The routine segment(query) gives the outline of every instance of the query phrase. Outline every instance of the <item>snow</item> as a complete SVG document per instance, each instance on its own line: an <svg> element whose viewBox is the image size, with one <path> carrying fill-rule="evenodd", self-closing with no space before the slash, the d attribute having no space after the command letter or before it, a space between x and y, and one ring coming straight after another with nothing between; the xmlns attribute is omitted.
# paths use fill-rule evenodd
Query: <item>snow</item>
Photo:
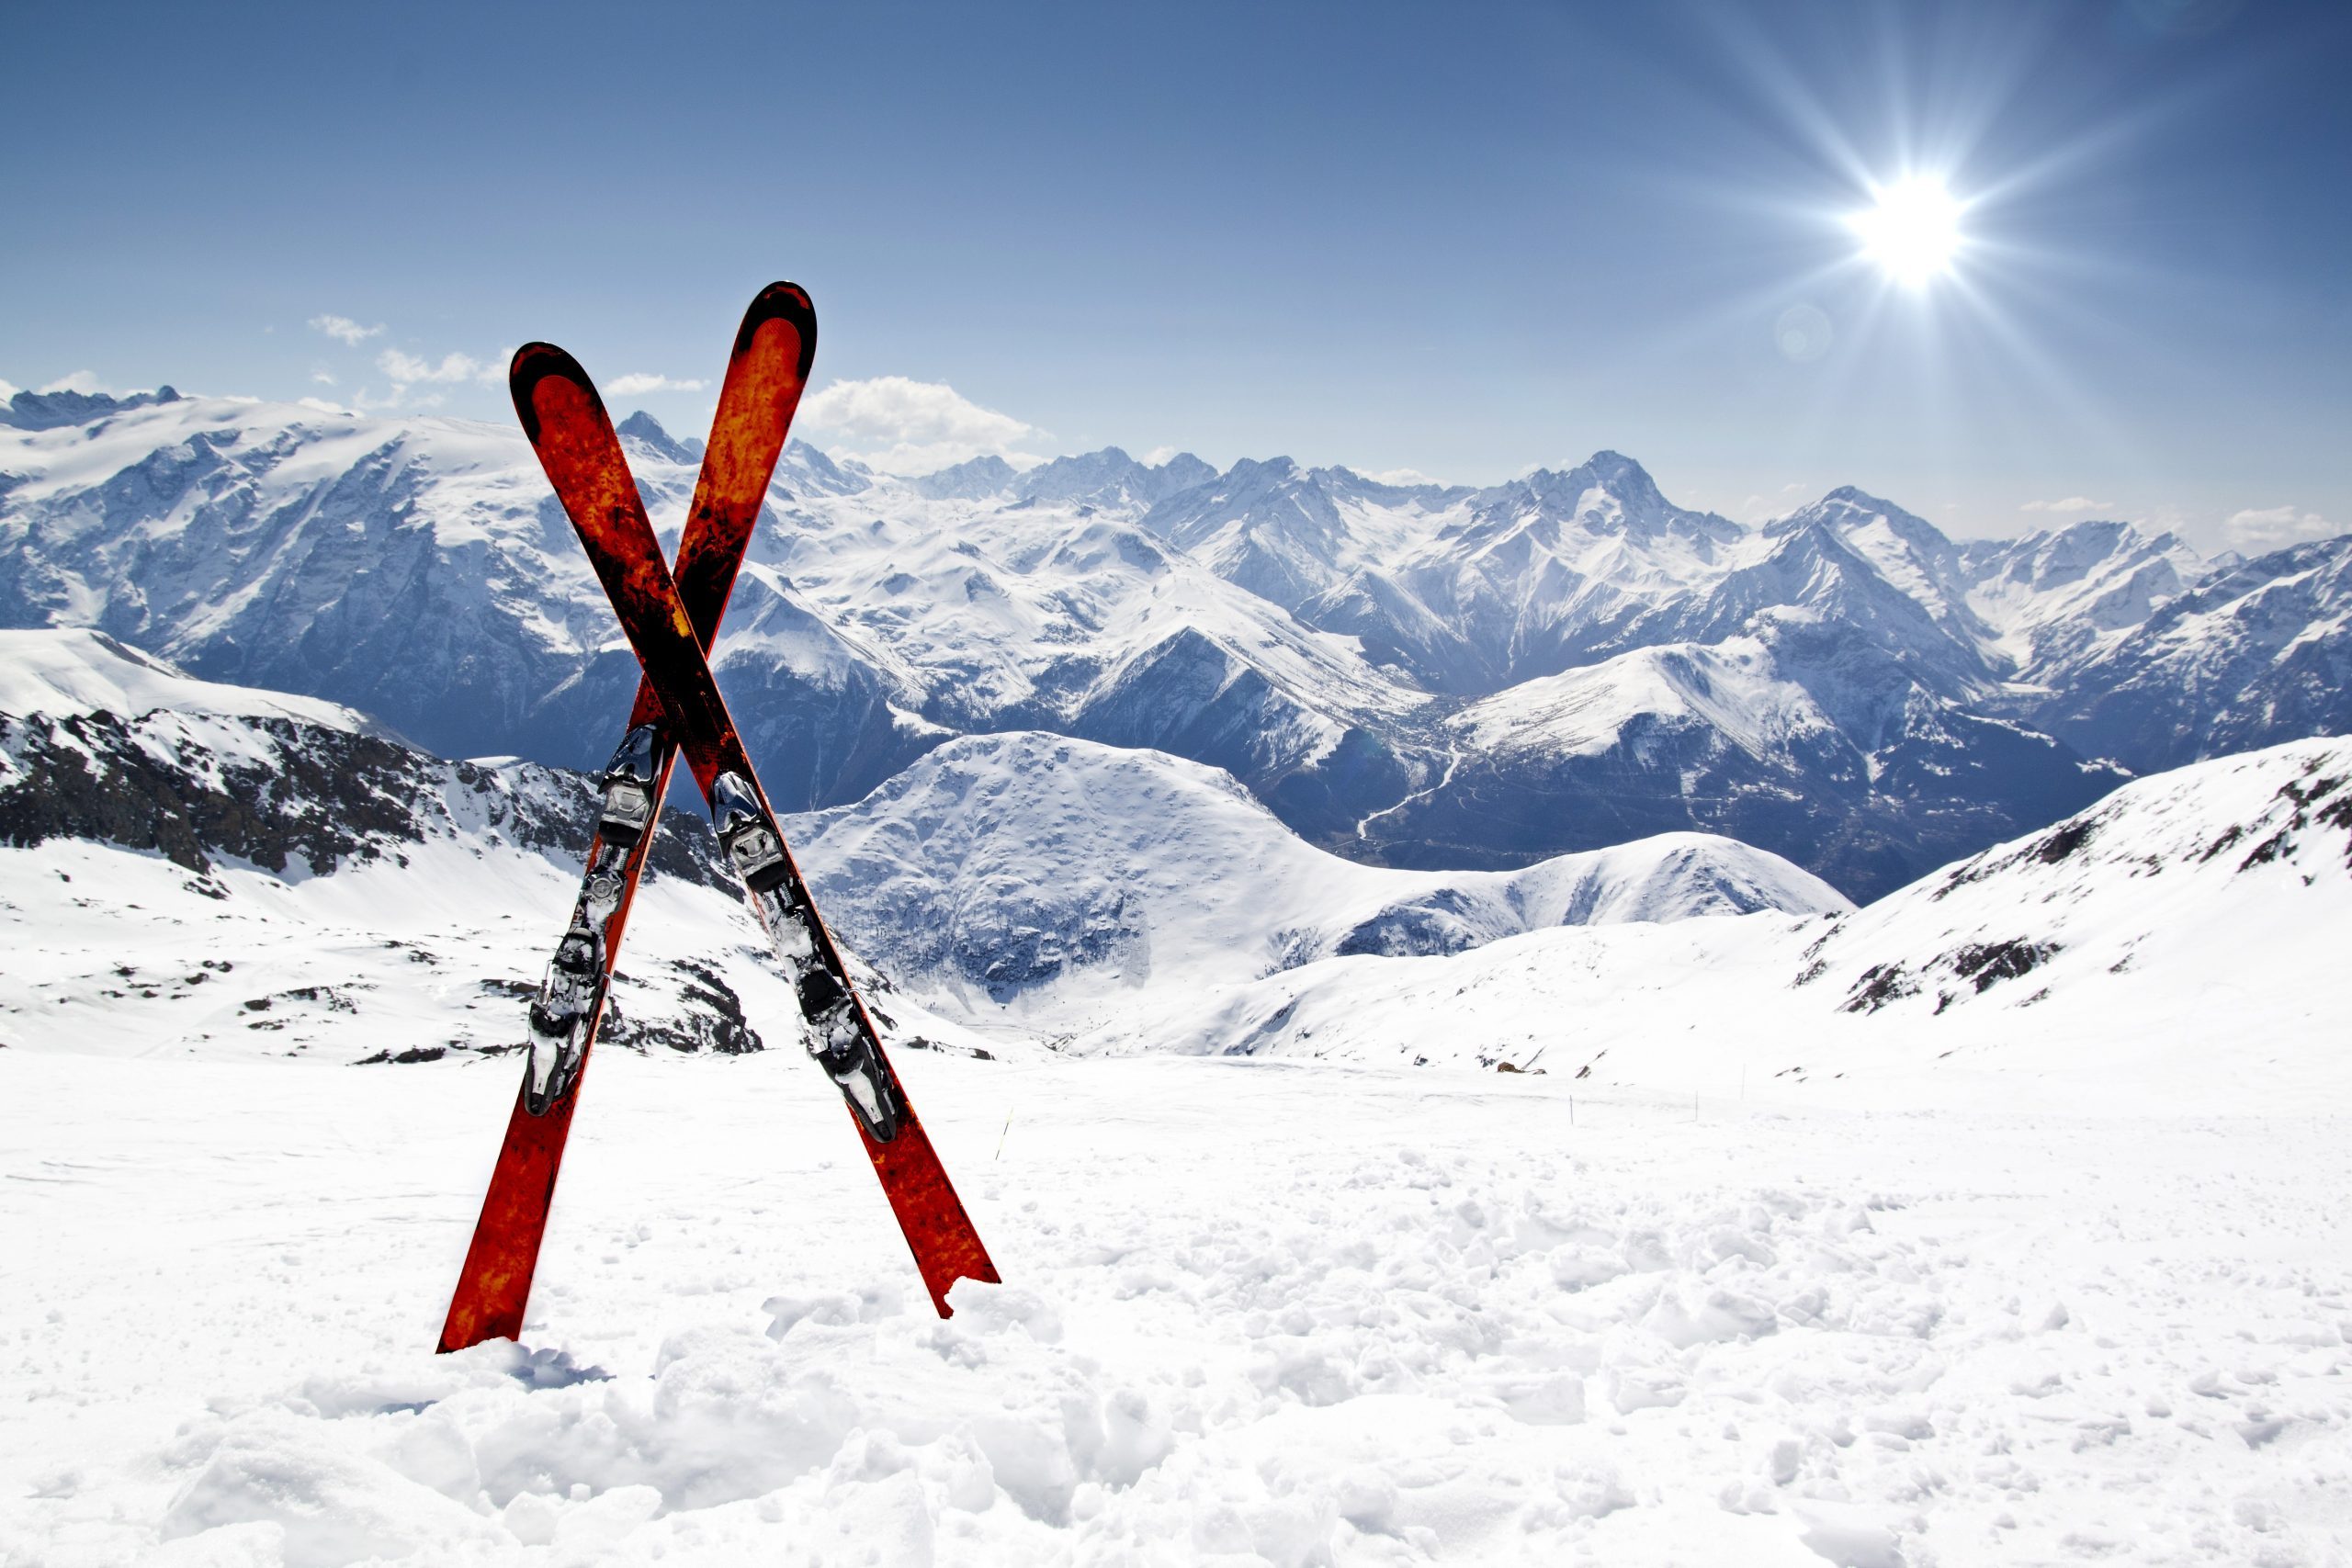
<svg viewBox="0 0 2352 1568"><path fill-rule="evenodd" d="M2301 740L2154 776L1858 910L1773 855L1683 832L1507 872L1396 872L1342 863L1302 842L1216 768L1023 728L947 741L861 802L793 822L822 908L897 984L860 969L913 1098L1005 1276L934 1318L832 1088L793 1048L793 1006L735 900L683 874L644 887L616 991L638 1047L609 1039L589 1077L523 1342L429 1354L514 1093L522 1011L578 874L541 830L578 776L381 755L345 784L399 795L339 862L201 863L66 836L0 847L0 1568L144 1563L1556 1563L2342 1562L2352 1281L2342 1230L2351 1066L2352 740ZM1344 723L1427 726L1444 703L1157 540L1136 513L1185 471L1101 454L1021 481L1052 504L927 498L799 457L793 507L762 535L721 665L873 675L908 730L1067 719L1172 649L1217 697L1256 678L1288 693L1243 739L1276 769L1320 755ZM422 529L548 649L606 638L508 431L182 400L6 433L13 542L39 537L41 604L85 614L184 597L184 635L233 621L232 594L163 546L226 529L261 562L316 547L359 573ZM1777 545L1667 504L1627 459L1485 491L1383 491L1341 470L1267 470L1266 548L1311 569L1298 485L1320 487L1348 571L1477 537L1462 602L1512 637L1583 615L1681 615ZM139 755L198 795L247 768L335 759L365 720L334 704L213 685L89 632L0 633L1 805L32 757ZM1486 694L1434 739L1553 758L1663 716L1764 753L1830 723L1781 655L1854 569L1792 553L1812 599ZM1897 643L1932 623L1986 660L2060 619L2147 642L2205 633L2153 583L2040 551L1996 593L1909 515L1841 491L1815 510L1885 589L1853 625ZM2320 626L2340 564L2315 547L2267 622ZM134 581L58 544L103 531L165 564ZM721 991L765 1034L765 1051L707 1049ZM197 504L166 481L200 451L231 455ZM76 819L139 827L93 779ZM649 459L647 485L673 515L689 475Z"/></svg>
<svg viewBox="0 0 2352 1568"><path fill-rule="evenodd" d="M1448 957L1333 957L1251 981L1184 994L1148 1012L1134 1009L1071 1043L1072 1050L1118 1055L1174 1050L1392 1065L1500 1065L1652 1092L1724 1097L1768 1086L1837 1107L2036 1106L2078 1114L2352 1112L2352 1003L2338 950L2352 913L2352 740L2301 741L2131 783L2068 822L1992 850L1849 915L1797 918L1769 911L1725 919L1535 930Z"/></svg>
<svg viewBox="0 0 2352 1568"><path fill-rule="evenodd" d="M2072 805L2070 759L1961 721L1941 726L1955 753L1942 771L1884 753L1910 694L1931 694L1957 720L2015 719L2140 770L2302 734L2341 731L2342 572L2165 618L2208 568L2180 544L2104 524L1964 552L1896 505L1845 489L1761 529L1672 504L1634 461L1614 452L1488 488L1384 485L1348 469L1244 459L1221 475L1181 454L1154 468L1113 449L1013 469L996 463L890 482L788 446L715 665L787 806L852 802L944 736L1036 728L1176 751L1235 773L1302 833L1328 845L1374 818L1360 851L1403 863L1516 863L1590 842L1549 835L1545 795L1611 773L1662 808L1643 829L1742 827L1855 895L1876 893ZM583 763L608 743L596 715L623 700L635 672L520 432L497 423L158 395L158 400L40 400L0 416L0 621L96 627L209 675L277 686L350 705L442 750ZM1481 751L1446 721L1464 703L1520 713L1555 695L1543 682L1606 670L1605 711L1566 735L1585 768ZM1773 724L1742 726L1742 705L1617 660L1635 654L1751 665L1758 640L1772 651ZM661 531L673 538L693 485L692 445L632 421L633 461ZM1789 828L1825 807L1862 817L1848 835ZM1758 786L1789 792L1804 810L1750 811Z"/></svg>
<svg viewBox="0 0 2352 1568"><path fill-rule="evenodd" d="M0 1244L36 1263L0 1305L17 1397L0 1408L0 1561L15 1563L639 1562L1943 1562L2062 1561L2327 1562L2352 1524L2340 1483L2352 1311L2331 1215L2346 1201L2340 1119L1826 1111L1794 1096L1687 1100L1520 1078L1199 1060L997 1063L915 1055L903 1071L1009 1282L959 1286L952 1322L932 1317L830 1088L787 1055L659 1062L616 1054L592 1074L524 1343L428 1354L512 1090L511 1063L413 1071L6 1052L0 1129L13 1190Z"/></svg>
<svg viewBox="0 0 2352 1568"><path fill-rule="evenodd" d="M1602 754L1616 746L1628 725L1645 717L1697 721L1753 757L1773 756L1790 736L1831 729L1830 722L1804 687L1783 677L1770 649L1756 637L1742 636L1713 646L1677 644L1640 649L1561 674L1530 680L1461 710L1448 720L1448 728L1478 751L1568 756Z"/></svg>
<svg viewBox="0 0 2352 1568"><path fill-rule="evenodd" d="M339 729L366 730L373 727L354 710L316 699L193 679L170 663L95 631L63 629L29 631L0 630L0 714L64 716L104 711L128 719L159 710L286 719Z"/></svg>
<svg viewBox="0 0 2352 1568"><path fill-rule="evenodd" d="M868 803L801 824L817 879L882 864L914 928L941 909L998 927L1040 898L1131 894L1155 954L1059 1052L1029 1041L1018 995L989 1023L979 991L941 1017L917 985L882 989L899 1066L1007 1282L957 1286L953 1320L934 1318L832 1088L789 1046L790 1005L735 901L684 877L647 885L623 956L622 1014L692 1031L687 964L703 964L771 1034L763 1052L598 1051L521 1342L429 1354L514 1093L519 1005L573 890L561 856L523 849L480 790L445 785L413 837L329 869L182 864L79 839L0 849L0 1250L19 1262L0 1302L0 1565L695 1562L1937 1563L2074 1560L2322 1563L2341 1558L2352 1297L2340 1235L2352 1003L2336 953L2352 905L2352 741L2304 741L2134 782L2078 818L1979 855L1867 908L1716 916L1663 870L1725 843L1686 834L1510 874L1390 873L1336 863L1294 840L1227 776L1180 760L1032 734L953 741ZM1329 934L1408 894L1420 907L1534 926L1436 956L1318 955L1260 974L1259 935L1282 920ZM264 730L201 706L145 718L194 774ZM499 792L560 787L511 763Z"/></svg>
<svg viewBox="0 0 2352 1568"><path fill-rule="evenodd" d="M1305 844L1227 774L1167 754L1026 732L956 739L928 754L858 805L792 819L786 825L823 909L852 942L934 1010L975 1027L1077 1034L1134 1011L1142 991L1192 993L1344 952L1405 953L1460 950L1537 926L1678 919L1770 909L1811 914L1849 908L1836 890L1781 858L1718 836L1682 832L1544 861L1518 872L1415 872L1359 865Z"/></svg>

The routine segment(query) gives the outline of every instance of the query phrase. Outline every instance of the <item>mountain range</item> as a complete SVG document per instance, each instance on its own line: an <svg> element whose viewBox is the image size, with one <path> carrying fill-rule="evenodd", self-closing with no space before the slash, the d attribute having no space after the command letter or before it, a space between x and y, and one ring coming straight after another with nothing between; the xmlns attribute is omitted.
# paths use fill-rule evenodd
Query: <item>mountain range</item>
<svg viewBox="0 0 2352 1568"><path fill-rule="evenodd" d="M2133 773L2352 727L2352 538L2324 539L2242 561L2112 521L1963 545L1897 505L1848 487L1758 527L1672 504L1637 463L1614 452L1495 486L1387 485L1344 468L1245 459L1222 472L1188 455L1147 464L1114 447L1019 470L994 457L907 480L791 444L713 659L770 790L791 810L844 808L956 738L1041 731L1108 748L1157 750L1226 772L1308 843L1374 867L1504 871L1668 832L1722 834L1788 859L1859 901L2083 807ZM426 415L383 416L173 393L18 395L0 417L0 626L89 626L169 659L198 676L347 704L430 752L584 766L602 759L636 671L527 446L511 428ZM700 451L640 412L621 429L656 525L673 541Z"/></svg>

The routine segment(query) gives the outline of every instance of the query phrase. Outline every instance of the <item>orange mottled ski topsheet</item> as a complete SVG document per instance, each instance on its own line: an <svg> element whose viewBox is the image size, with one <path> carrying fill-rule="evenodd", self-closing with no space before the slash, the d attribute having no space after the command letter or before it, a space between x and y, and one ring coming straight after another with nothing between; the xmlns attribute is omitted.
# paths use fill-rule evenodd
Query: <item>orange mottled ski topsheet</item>
<svg viewBox="0 0 2352 1568"><path fill-rule="evenodd" d="M510 383L522 422L611 599L650 685L659 697L667 725L707 799L719 774L729 772L745 780L769 818L773 815L707 664L704 640L662 557L610 419L591 380L571 356L552 345L534 343L516 353ZM904 1111L894 1136L881 1143L850 1112L939 1313L948 1315L947 1291L959 1277L995 1282L998 1274L881 1045L878 1034L786 849L785 886L815 942L816 958L854 999L859 1027Z"/></svg>
<svg viewBox="0 0 2352 1568"><path fill-rule="evenodd" d="M817 328L812 305L798 286L780 281L763 288L748 308L736 338L677 559L678 590L695 635L706 644L716 634L813 360ZM445 1353L494 1337L519 1337L588 1053L583 1051L578 1076L545 1113L533 1116L519 1088L478 1224L437 1345ZM659 818L659 809L623 863L620 897L604 925L606 975L617 962L623 932ZM662 724L662 702L650 684L639 682L628 725ZM675 745L663 733L656 745L653 800L663 800L676 760ZM603 1010L601 998L586 1032L591 1051ZM591 841L586 863L594 867L603 846L601 835Z"/></svg>

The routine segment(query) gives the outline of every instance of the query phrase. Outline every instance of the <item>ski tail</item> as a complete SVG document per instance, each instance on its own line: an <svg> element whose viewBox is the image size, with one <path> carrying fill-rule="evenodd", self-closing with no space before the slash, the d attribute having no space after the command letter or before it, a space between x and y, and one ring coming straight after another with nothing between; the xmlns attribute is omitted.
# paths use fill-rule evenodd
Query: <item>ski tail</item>
<svg viewBox="0 0 2352 1568"><path fill-rule="evenodd" d="M435 1348L440 1354L461 1349L492 1338L519 1339L551 1201L578 1096L568 1092L545 1115L532 1115L518 1092L480 1217Z"/></svg>
<svg viewBox="0 0 2352 1568"><path fill-rule="evenodd" d="M952 1317L947 1293L957 1279L968 1278L993 1284L1001 1280L923 1127L899 1087L899 1094L907 1108L898 1134L887 1145L876 1143L861 1124L857 1130L913 1257L938 1316Z"/></svg>

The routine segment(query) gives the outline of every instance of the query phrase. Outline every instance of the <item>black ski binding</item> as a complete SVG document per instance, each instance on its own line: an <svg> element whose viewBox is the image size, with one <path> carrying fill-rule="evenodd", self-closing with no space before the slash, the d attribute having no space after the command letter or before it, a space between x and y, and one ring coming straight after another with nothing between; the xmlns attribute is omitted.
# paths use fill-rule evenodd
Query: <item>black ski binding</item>
<svg viewBox="0 0 2352 1568"><path fill-rule="evenodd" d="M606 986L602 931L594 926L575 925L565 932L550 962L540 992L529 1009L530 1055L524 1089L526 1109L532 1116L544 1116L570 1093L584 1064L589 1031Z"/></svg>
<svg viewBox="0 0 2352 1568"><path fill-rule="evenodd" d="M628 730L601 775L604 802L597 829L605 841L627 847L633 845L651 822L656 805L652 794L656 773L657 732L652 725L638 725Z"/></svg>

